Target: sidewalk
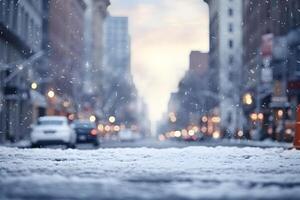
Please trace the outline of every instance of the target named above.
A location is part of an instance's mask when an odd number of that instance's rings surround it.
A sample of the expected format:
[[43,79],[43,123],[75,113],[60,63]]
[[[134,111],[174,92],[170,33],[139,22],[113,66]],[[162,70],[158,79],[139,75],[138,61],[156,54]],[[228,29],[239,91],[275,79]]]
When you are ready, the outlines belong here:
[[[100,148],[137,148],[141,147],[154,148],[184,148],[190,146],[202,146],[215,147],[219,146],[246,147],[272,148],[280,148],[289,149],[293,148],[293,144],[291,143],[278,142],[269,140],[261,141],[244,140],[230,139],[226,139],[201,141],[190,142],[178,141],[174,141],[166,140],[168,141],[159,142],[154,139],[146,139],[133,142],[127,142],[107,141],[103,141]],[[1,145],[3,146],[10,147],[25,148],[29,148],[31,145],[29,140],[24,140],[14,143],[10,143],[8,142]]]
[[213,141],[213,140],[207,142],[208,145],[219,146],[229,146],[248,147],[252,147],[269,148],[282,148],[286,149],[293,148],[293,144],[292,143],[280,142],[269,140],[259,141],[247,140],[229,139],[223,139],[221,140],[217,140]]
[[29,140],[20,140],[22,141],[14,142],[15,143],[10,142],[6,142],[2,144],[0,144],[1,146],[10,147],[24,148],[28,148],[31,147],[31,144]]

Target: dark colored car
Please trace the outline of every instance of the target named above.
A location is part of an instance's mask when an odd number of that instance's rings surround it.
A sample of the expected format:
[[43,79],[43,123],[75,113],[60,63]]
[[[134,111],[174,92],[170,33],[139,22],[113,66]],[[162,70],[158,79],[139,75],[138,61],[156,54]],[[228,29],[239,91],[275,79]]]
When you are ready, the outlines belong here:
[[91,143],[95,146],[99,146],[100,144],[98,131],[95,123],[92,123],[88,121],[75,121],[72,126],[74,128],[76,135],[76,139],[77,143]]

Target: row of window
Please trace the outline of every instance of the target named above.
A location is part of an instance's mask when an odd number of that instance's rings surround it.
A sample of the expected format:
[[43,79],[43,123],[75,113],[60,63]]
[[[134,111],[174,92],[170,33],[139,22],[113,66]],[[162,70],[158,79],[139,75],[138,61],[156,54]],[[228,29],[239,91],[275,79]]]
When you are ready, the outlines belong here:
[[[229,55],[228,62],[229,65],[233,65],[234,63],[234,56],[233,55]],[[230,39],[228,42],[228,45],[231,50],[233,47],[233,40]]]
[[[228,25],[228,31],[231,33],[233,33],[234,29],[233,23],[231,21]],[[229,65],[233,65],[234,63],[234,57],[233,55],[229,55],[228,62]],[[232,8],[228,8],[228,12],[227,10],[229,18],[233,17],[234,13],[233,9]],[[229,49],[232,49],[234,44],[233,40],[231,39],[228,40],[228,45]],[[230,73],[229,78],[231,79],[235,78],[232,75],[232,73]]]
[[[28,44],[31,48],[36,50],[40,48],[41,42],[41,34],[42,30],[41,28],[41,24],[37,24],[34,19],[30,14],[18,0],[4,0],[0,1],[0,23],[1,23],[16,35]],[[42,20],[42,18],[41,18],[37,20]]]
[[10,44],[0,38],[0,64],[3,63],[10,63],[15,61],[16,60],[20,60],[22,55],[21,55],[19,51],[18,51]]

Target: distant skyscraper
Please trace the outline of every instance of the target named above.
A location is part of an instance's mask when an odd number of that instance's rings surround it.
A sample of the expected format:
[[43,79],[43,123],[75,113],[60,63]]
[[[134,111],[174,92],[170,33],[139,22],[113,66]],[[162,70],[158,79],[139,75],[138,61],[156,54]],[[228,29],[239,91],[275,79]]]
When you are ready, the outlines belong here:
[[104,50],[105,54],[104,59],[104,68],[113,68],[123,73],[127,71],[130,72],[130,39],[128,27],[128,17],[112,17],[112,16],[107,18],[104,27]]
[[128,112],[128,107],[132,101],[136,98],[136,90],[133,81],[130,68],[130,40],[128,24],[128,17],[115,17],[109,16],[106,20],[104,24],[104,49],[103,68],[103,72],[101,77],[103,94],[103,107],[104,115],[114,115],[121,121],[130,121],[129,117],[126,113]]

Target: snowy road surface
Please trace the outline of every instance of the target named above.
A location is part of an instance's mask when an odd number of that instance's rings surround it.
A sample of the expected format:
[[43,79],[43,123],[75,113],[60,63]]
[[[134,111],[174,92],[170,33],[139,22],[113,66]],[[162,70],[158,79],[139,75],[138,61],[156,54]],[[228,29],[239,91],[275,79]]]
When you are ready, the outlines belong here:
[[242,199],[300,199],[300,152],[295,150],[286,150],[279,148],[262,149],[258,148],[214,147],[197,147],[158,149],[142,148],[105,149],[91,150],[30,149],[23,149],[0,147],[0,199],[150,199]]

